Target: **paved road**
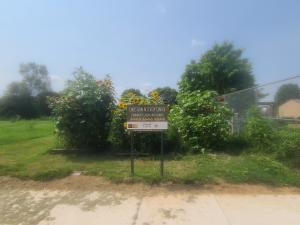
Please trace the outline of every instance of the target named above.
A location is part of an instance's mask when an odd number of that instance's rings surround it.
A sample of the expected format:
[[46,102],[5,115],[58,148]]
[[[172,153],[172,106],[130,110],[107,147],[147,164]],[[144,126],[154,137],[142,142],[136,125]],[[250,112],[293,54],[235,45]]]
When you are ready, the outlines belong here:
[[124,190],[121,185],[119,188],[101,190],[101,186],[98,190],[66,190],[44,189],[34,190],[19,188],[4,188],[0,187],[0,224],[38,225],[111,225],[168,225],[172,224],[185,225],[251,225],[255,224],[260,225],[274,225],[279,224],[300,225],[300,194],[294,193],[278,193],[274,192],[257,194],[253,193],[222,193],[222,191],[213,192],[209,191],[182,190],[158,189],[153,188],[143,189],[127,188]]

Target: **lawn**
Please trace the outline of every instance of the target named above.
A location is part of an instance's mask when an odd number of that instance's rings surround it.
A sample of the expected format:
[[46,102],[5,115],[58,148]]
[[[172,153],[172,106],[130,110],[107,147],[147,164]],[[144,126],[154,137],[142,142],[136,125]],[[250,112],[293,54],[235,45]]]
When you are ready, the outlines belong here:
[[52,179],[69,175],[73,171],[84,171],[84,173],[91,175],[103,176],[116,181],[124,181],[139,180],[151,183],[162,181],[170,181],[184,183],[214,183],[222,181],[233,183],[259,183],[270,184],[278,186],[286,185],[293,186],[300,186],[300,171],[298,170],[289,168],[283,164],[266,156],[252,155],[248,154],[234,155],[222,154],[188,155],[176,160],[167,156],[165,163],[165,175],[162,179],[159,174],[159,161],[145,158],[136,160],[136,174],[134,178],[130,177],[130,162],[128,158],[123,158],[92,153],[55,153],[48,151],[57,145],[56,139],[53,133],[53,122],[49,120],[33,120],[29,121],[21,120],[16,122],[6,121],[0,121],[0,175],[7,175],[27,179],[45,180]]

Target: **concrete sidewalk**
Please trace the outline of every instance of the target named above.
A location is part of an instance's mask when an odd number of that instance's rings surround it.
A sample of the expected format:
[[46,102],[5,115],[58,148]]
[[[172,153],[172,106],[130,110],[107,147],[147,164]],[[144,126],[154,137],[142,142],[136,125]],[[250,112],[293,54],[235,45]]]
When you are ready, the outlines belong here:
[[42,225],[116,225],[167,225],[171,224],[190,225],[257,225],[281,225],[285,224],[292,225],[300,225],[300,194],[293,194],[238,194],[186,191],[170,191],[166,190],[162,192],[149,190],[137,193],[133,190],[119,191],[114,190],[92,191],[80,190],[82,191],[44,190],[0,189],[0,225],[14,224],[31,225],[37,224]]

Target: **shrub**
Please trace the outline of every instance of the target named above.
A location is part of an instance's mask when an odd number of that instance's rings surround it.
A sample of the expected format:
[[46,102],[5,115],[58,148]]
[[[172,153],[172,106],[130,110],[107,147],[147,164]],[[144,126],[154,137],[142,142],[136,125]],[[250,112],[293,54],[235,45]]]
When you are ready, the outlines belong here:
[[0,116],[4,118],[20,118],[29,119],[36,118],[38,115],[35,104],[34,97],[33,97],[29,95],[6,95],[1,98],[0,99]]
[[221,150],[224,152],[231,154],[239,154],[244,151],[249,149],[249,143],[245,136],[246,135],[238,134],[233,134],[228,138],[220,150]]
[[272,147],[273,142],[275,138],[275,133],[272,127],[270,122],[266,119],[262,117],[262,116],[257,108],[254,108],[250,109],[248,117],[246,123],[245,135],[250,144],[258,150],[261,151],[267,151],[271,149]]
[[104,80],[96,81],[94,77],[80,68],[74,72],[74,80],[69,81],[66,88],[59,97],[50,98],[50,105],[55,120],[56,130],[57,134],[65,140],[68,145],[75,147],[100,148],[106,145],[112,118],[112,112],[114,105],[114,97],[112,83],[109,77],[105,78]]
[[51,91],[47,91],[49,92],[45,92],[39,93],[36,97],[35,95],[34,103],[36,107],[37,113],[39,117],[45,117],[45,116],[49,117],[51,114],[51,108],[50,110],[49,105],[48,98],[52,97],[59,96],[58,93]]
[[[129,133],[126,129],[127,113],[127,106],[131,104],[138,104],[142,105],[155,104],[162,104],[163,102],[158,92],[154,91],[150,93],[149,97],[144,96],[140,94],[136,90],[132,91],[130,90],[123,93],[117,105],[117,107],[114,111],[111,129],[110,136],[110,140],[114,149],[116,150],[127,151],[130,149],[130,137]],[[160,151],[160,133],[148,132],[150,133],[134,133],[134,146],[137,151],[145,153],[158,154]],[[175,151],[179,151],[180,147],[179,140],[176,131],[169,128],[164,136],[165,146],[165,151],[168,152]]]
[[[160,96],[156,93],[148,98],[140,94],[138,90],[131,89],[124,92],[121,97],[113,114],[113,118],[112,123],[110,135],[110,140],[114,149],[122,150],[122,151],[130,149],[130,138],[129,133],[126,129],[127,113],[127,106],[133,104],[147,105],[148,104],[161,104]],[[156,149],[157,143],[159,143],[159,139],[157,134],[149,133],[140,133],[136,135],[134,133],[134,142],[135,148],[142,152],[151,152],[152,149]]]
[[123,110],[119,108],[116,108],[113,113],[113,117],[111,126],[110,135],[109,139],[114,149],[129,149],[130,147],[130,139],[128,134],[125,128],[126,122],[126,118],[127,114],[126,110]]
[[280,160],[290,161],[300,167],[300,129],[296,129],[286,128],[287,129],[283,129],[278,132],[279,137],[278,142],[276,146],[274,146],[276,154],[276,157]]
[[228,138],[230,131],[229,121],[231,114],[230,110],[222,103],[217,100],[217,93],[212,91],[193,91],[195,92],[180,93],[177,98],[178,105],[175,105],[171,111],[169,118],[173,127],[176,127],[185,144],[195,152],[200,152],[207,148],[213,148],[220,145]]

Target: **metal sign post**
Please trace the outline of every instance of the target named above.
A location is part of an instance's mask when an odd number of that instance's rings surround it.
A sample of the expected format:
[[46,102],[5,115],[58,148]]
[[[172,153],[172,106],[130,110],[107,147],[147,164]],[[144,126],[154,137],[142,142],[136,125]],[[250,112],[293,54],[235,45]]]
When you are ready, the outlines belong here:
[[165,105],[129,105],[127,113],[128,113],[127,118],[127,128],[130,132],[131,140],[131,176],[134,176],[134,136],[133,132],[161,132],[161,141],[160,162],[160,175],[163,176],[164,174],[164,156],[163,135],[163,131],[168,129],[168,124],[167,118],[168,112],[168,107]]
[[160,163],[160,175],[163,176],[164,174],[164,156],[163,141],[163,131],[161,131],[161,148]]
[[134,139],[133,132],[130,132],[131,140],[131,176],[134,176]]

